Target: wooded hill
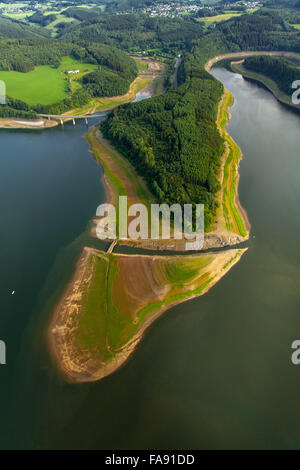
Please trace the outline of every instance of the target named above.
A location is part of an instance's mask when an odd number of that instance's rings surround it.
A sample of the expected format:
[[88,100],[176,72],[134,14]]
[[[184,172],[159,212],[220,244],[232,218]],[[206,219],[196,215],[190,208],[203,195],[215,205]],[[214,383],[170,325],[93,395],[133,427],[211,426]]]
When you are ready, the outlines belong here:
[[147,180],[148,184],[160,202],[173,203],[205,203],[205,220],[207,228],[211,223],[216,207],[214,195],[219,188],[217,177],[220,166],[220,157],[224,148],[224,143],[217,130],[216,123],[218,104],[223,92],[223,85],[201,68],[202,59],[198,49],[191,54],[187,54],[180,69],[180,85],[177,90],[171,90],[163,95],[147,100],[122,107],[113,111],[101,126],[104,135],[112,141],[133,164],[141,175]]
[[300,80],[300,69],[288,60],[281,58],[277,57],[263,56],[256,56],[254,57],[250,57],[245,60],[243,64],[246,69],[256,72],[261,73],[269,77],[275,81],[280,89],[288,95],[290,96],[293,92],[292,85],[293,81]]
[[177,90],[170,90],[164,95],[141,102],[125,106],[113,111],[101,125],[102,131],[134,165],[139,173],[147,180],[149,186],[160,202],[185,204],[189,202],[205,204],[205,222],[206,228],[210,226],[216,207],[215,193],[220,188],[217,180],[224,143],[217,130],[216,123],[218,104],[223,91],[223,86],[203,69],[207,59],[223,53],[234,51],[262,49],[270,50],[275,49],[300,50],[300,33],[286,29],[282,18],[272,11],[265,11],[261,14],[246,15],[217,25],[214,30],[194,40],[191,53],[186,53],[178,74],[180,85]]
[[212,38],[217,34],[228,50],[232,52],[247,50],[283,50],[300,51],[300,31],[293,29],[285,19],[284,14],[285,10],[281,10],[261,9],[251,15],[246,15],[239,17],[233,18],[229,21],[223,22],[216,26],[215,31],[210,34]]
[[24,38],[51,37],[48,31],[40,27],[36,27],[27,25],[23,22],[17,21],[0,16],[0,38]]
[[203,31],[203,27],[197,22],[186,19],[154,17],[154,18],[143,15],[135,15],[103,15],[95,19],[81,23],[80,25],[65,28],[61,35],[61,39],[76,41],[84,39],[113,45],[117,47],[131,52],[135,51],[154,50],[158,49],[163,52],[174,52],[190,46],[192,41],[200,36]]

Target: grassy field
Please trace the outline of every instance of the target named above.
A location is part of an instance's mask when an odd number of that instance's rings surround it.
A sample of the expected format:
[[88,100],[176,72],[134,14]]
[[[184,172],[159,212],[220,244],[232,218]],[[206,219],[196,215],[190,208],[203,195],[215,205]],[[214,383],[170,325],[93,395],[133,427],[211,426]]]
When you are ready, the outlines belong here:
[[7,95],[13,98],[22,100],[31,105],[40,104],[48,105],[62,100],[68,96],[68,83],[64,72],[70,69],[80,69],[81,75],[98,67],[91,64],[84,64],[70,57],[64,57],[58,69],[51,66],[38,66],[32,71],[28,73],[12,72],[0,71],[0,79],[6,83]]
[[[101,135],[97,129],[92,129],[85,137],[95,158],[102,165],[105,175],[107,185],[109,188],[109,202],[115,204],[118,218],[118,210],[119,204],[118,197],[127,195],[128,199],[128,204],[143,203],[148,207],[152,201],[154,203],[154,198],[147,186],[145,181],[137,174],[134,168],[128,160],[124,157],[105,139]],[[118,231],[118,222],[117,229]]]
[[139,60],[135,60],[136,63],[138,68],[138,72],[140,73],[146,71],[148,68],[148,64],[144,61]]
[[39,103],[45,105],[54,103],[63,99],[68,96],[68,84],[66,79],[63,74],[59,73],[57,69],[49,66],[38,66],[32,71],[26,74],[12,71],[10,72],[0,72],[0,80],[2,80],[6,83],[7,95],[13,98],[21,100],[31,105],[34,105]]
[[100,251],[86,248],[77,269],[69,289],[62,300],[55,316],[55,323],[50,327],[60,368],[74,381],[82,382],[98,380],[119,368],[134,350],[147,327],[164,311],[174,305],[205,293],[238,262],[246,250],[239,249],[196,255],[170,256],[156,256],[108,254]]
[[80,70],[80,74],[85,73],[97,69],[98,66],[94,64],[88,64],[82,63],[72,57],[66,56],[67,57],[63,57],[60,65],[57,70],[59,72],[65,72],[69,70],[73,70],[76,69]]
[[228,118],[228,112],[233,103],[233,96],[227,91],[225,91],[225,95],[220,106],[217,124],[220,133],[225,140],[227,149],[226,159],[224,163],[223,176],[220,205],[217,212],[223,211],[223,217],[225,222],[226,228],[229,232],[234,232],[244,237],[247,235],[243,219],[237,206],[236,200],[238,177],[238,167],[241,156],[241,152],[238,146],[227,132],[226,129]]
[[46,28],[47,29],[51,31],[52,36],[55,36],[57,33],[57,24],[62,23],[70,23],[77,24],[81,23],[77,20],[73,18],[67,17],[61,14],[57,14],[56,16],[56,20],[55,20],[47,25]]
[[[52,36],[55,37],[58,31],[57,24],[62,23],[69,23],[78,24],[81,22],[74,18],[63,15],[63,12],[68,9],[68,6],[60,8],[55,8],[55,4],[52,2],[48,2],[40,5],[38,10],[36,5],[32,4],[30,11],[28,8],[29,3],[19,2],[8,4],[0,2],[0,7],[3,16],[15,20],[22,20],[31,25],[35,25],[35,23],[30,22],[29,17],[38,12],[46,16],[49,15],[56,15],[56,19],[45,27],[47,29],[50,31]],[[105,5],[99,5],[95,3],[91,3],[86,5],[78,5],[80,9],[84,9],[98,8],[99,13],[105,11]]]
[[251,9],[247,9],[246,12],[230,11],[226,11],[226,9],[224,14],[216,15],[217,16],[208,17],[198,18],[198,21],[202,21],[205,22],[206,26],[208,26],[214,23],[220,22],[222,21],[226,21],[234,17],[237,17],[246,14],[251,14],[259,9],[258,6],[257,8]]
[[115,195],[119,196],[126,195],[126,190],[124,185],[122,181],[110,168],[107,162],[107,153],[109,152],[110,157],[110,153],[96,137],[96,129],[92,129],[85,137],[86,140],[89,144],[92,152],[95,158],[102,166],[107,179]]
[[22,13],[23,12],[17,13],[4,13],[3,16],[7,18],[9,18],[13,20],[24,20],[30,16],[34,14],[34,11],[29,11]]
[[209,25],[213,23],[224,21],[226,21],[233,17],[241,16],[244,13],[238,12],[240,13],[234,13],[230,12],[232,13],[227,13],[215,16],[199,18],[198,21],[202,21]]
[[[93,275],[93,281],[89,286],[88,291],[85,291],[82,298],[82,314],[79,320],[77,342],[77,347],[79,348],[83,345],[88,346],[93,351],[96,347],[97,352],[101,352],[101,356],[106,360],[111,357],[107,350],[106,339],[102,332],[107,330],[107,320],[106,297],[107,282],[108,260],[102,258],[90,257],[88,260],[88,268]],[[102,315],[97,314],[102,310]]]
[[33,7],[32,10],[24,11],[21,8],[28,7],[28,3],[20,2],[16,2],[9,4],[1,2],[0,3],[0,8],[2,12],[2,15],[8,18],[14,19],[17,20],[23,20],[34,13],[35,11]]
[[293,24],[290,26],[292,26],[296,29],[300,30],[300,24]]

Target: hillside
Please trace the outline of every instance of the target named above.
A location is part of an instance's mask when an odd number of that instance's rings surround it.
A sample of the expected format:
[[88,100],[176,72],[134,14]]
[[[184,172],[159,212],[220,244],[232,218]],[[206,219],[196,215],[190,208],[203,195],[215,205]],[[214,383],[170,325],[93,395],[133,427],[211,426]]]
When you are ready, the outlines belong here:
[[292,83],[297,80],[298,80],[300,76],[298,67],[288,60],[283,58],[273,57],[259,56],[254,57],[250,57],[245,60],[243,64],[246,69],[252,71],[260,73],[269,77],[276,82],[280,90],[287,94],[287,95],[291,95],[292,91]]
[[191,52],[185,54],[178,73],[179,87],[175,90],[171,89],[165,94],[140,103],[135,103],[113,111],[108,118],[101,126],[103,134],[126,156],[145,179],[158,200],[171,204],[200,203],[205,204],[205,223],[207,231],[211,228],[218,206],[217,194],[220,188],[218,176],[220,172],[220,162],[225,144],[219,133],[216,123],[219,103],[223,92],[223,86],[204,70],[204,64],[210,58],[226,52],[261,49],[271,50],[275,48],[296,51],[300,49],[300,32],[286,26],[280,15],[268,10],[232,19],[215,27],[213,31],[194,40]]
[[198,23],[187,19],[154,17],[153,18],[143,15],[135,15],[105,15],[82,23],[76,26],[65,28],[60,37],[61,39],[74,41],[83,40],[95,41],[113,45],[131,52],[146,51],[151,55],[157,52],[176,52],[190,46],[193,40],[197,39],[203,32],[203,27]]
[[30,38],[45,37],[49,37],[49,32],[42,28],[38,27],[30,26],[22,22],[10,19],[0,16],[0,38]]
[[[247,50],[289,50],[297,52],[300,51],[300,31],[291,26],[286,19],[285,14],[287,10],[262,9],[250,15],[246,15],[234,18],[228,21],[218,24],[211,36],[213,37],[217,34],[228,50],[231,52]],[[297,12],[293,9],[294,15],[294,20],[296,21]]]
[[[39,39],[0,40],[0,79],[7,83],[7,106],[1,106],[0,112],[2,117],[18,115],[23,111],[23,117],[37,113],[59,114],[86,104],[94,97],[112,96],[125,94],[128,90],[131,82],[136,78],[138,71],[136,63],[126,53],[115,48],[84,42],[77,44],[63,41],[43,38]],[[72,74],[68,73],[69,70],[77,72]],[[47,88],[49,93],[44,93]],[[15,115],[13,110],[18,111]]]

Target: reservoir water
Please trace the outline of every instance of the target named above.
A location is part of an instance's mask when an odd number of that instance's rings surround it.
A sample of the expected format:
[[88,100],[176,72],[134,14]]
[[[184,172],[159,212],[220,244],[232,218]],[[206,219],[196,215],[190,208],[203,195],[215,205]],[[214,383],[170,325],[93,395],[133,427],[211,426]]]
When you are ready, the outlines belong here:
[[93,159],[82,137],[87,128],[82,124],[44,131],[1,131],[0,182],[0,206],[1,210],[0,243],[1,256],[0,273],[1,310],[0,315],[0,338],[7,344],[7,366],[0,366],[0,448],[105,448],[109,449],[166,448],[208,449],[213,448],[300,448],[300,367],[291,363],[291,343],[300,337],[300,251],[298,246],[300,230],[299,206],[300,202],[300,117],[277,102],[269,92],[221,68],[215,68],[212,72],[236,98],[228,129],[242,149],[244,157],[241,163],[240,200],[248,212],[252,227],[248,253],[207,295],[169,310],[151,327],[137,350],[125,366],[114,374],[95,384],[72,385],[65,383],[57,373],[46,346],[45,333],[49,314],[71,273],[82,245],[91,242],[88,225],[104,195],[100,168]]

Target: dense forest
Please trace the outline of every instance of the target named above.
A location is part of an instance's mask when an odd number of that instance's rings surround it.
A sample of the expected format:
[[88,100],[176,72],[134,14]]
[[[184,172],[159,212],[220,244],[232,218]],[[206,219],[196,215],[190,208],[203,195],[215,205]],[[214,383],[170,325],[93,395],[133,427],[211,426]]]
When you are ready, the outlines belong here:
[[33,119],[37,118],[37,115],[35,111],[31,109],[29,105],[26,103],[22,101],[10,98],[11,97],[6,97],[6,105],[1,105],[0,108],[0,117],[5,118],[9,118],[13,117],[17,118],[21,118],[21,117],[29,119]]
[[26,73],[38,65],[51,65],[58,68],[63,56],[69,55],[85,63],[95,64],[105,66],[114,71],[119,73],[125,78],[131,80],[136,76],[137,69],[134,61],[124,52],[114,48],[86,41],[82,41],[75,43],[57,40],[41,39],[22,39],[20,40],[0,40],[0,70],[13,70]]
[[204,65],[209,58],[219,54],[231,51],[262,49],[270,50],[274,49],[299,50],[300,44],[300,33],[287,27],[281,17],[270,10],[247,15],[221,23],[207,34],[202,34],[192,41],[191,51],[186,54],[178,73],[179,85],[178,90],[170,90],[163,95],[149,100],[124,106],[112,112],[106,121],[101,124],[102,131],[134,165],[139,173],[144,176],[159,201],[182,204],[189,202],[205,204],[205,220],[206,228],[210,226],[216,207],[215,193],[219,189],[218,176],[220,161],[224,143],[216,127],[217,108],[223,89],[222,85],[204,70]]
[[97,8],[93,8],[89,9],[77,7],[71,7],[61,13],[65,16],[70,18],[74,18],[80,21],[87,21],[100,15],[100,10]]
[[163,95],[151,99],[125,106],[113,111],[101,127],[103,132],[131,161],[139,173],[143,175],[159,201],[169,203],[205,203],[205,222],[207,227],[211,224],[216,205],[214,195],[219,188],[217,177],[224,144],[216,126],[216,120],[219,101],[223,92],[223,85],[201,68],[202,57],[198,49],[190,54],[186,54],[180,69],[180,86],[175,90],[170,90]]
[[300,10],[288,8],[277,9],[263,8],[250,15],[246,14],[217,24],[209,29],[205,35],[202,24],[192,18],[188,19],[155,17],[134,14],[118,15],[103,15],[75,26],[66,27],[61,33],[61,38],[70,41],[76,41],[84,38],[89,40],[110,44],[133,53],[146,50],[148,54],[175,53],[185,50],[190,50],[195,43],[204,37],[213,42],[215,37],[220,38],[226,49],[231,51],[248,50],[287,50],[300,51],[300,31],[291,26],[291,22],[299,21]]
[[150,54],[154,53],[158,50],[166,53],[169,52],[173,53],[180,52],[183,48],[187,48],[191,45],[192,41],[198,38],[203,32],[203,26],[198,22],[186,19],[153,17],[142,15],[127,14],[129,15],[103,15],[97,18],[84,22],[77,26],[72,26],[63,30],[60,38],[69,41],[76,41],[84,39],[113,45],[131,52],[147,50]]
[[56,20],[56,18],[57,18],[55,14],[43,15],[42,13],[38,12],[36,12],[36,13],[29,17],[28,20],[33,23],[35,23],[41,26],[46,26],[51,23],[51,22]]
[[63,56],[70,55],[73,49],[73,44],[65,42],[39,38],[41,39],[36,39],[4,40],[0,41],[0,70],[12,71],[10,70],[26,73],[34,69],[35,66],[40,65],[51,65],[55,67],[58,67]]
[[292,83],[297,80],[300,80],[300,72],[299,68],[289,61],[285,59],[277,57],[263,56],[248,57],[243,63],[244,67],[252,71],[260,73],[266,75],[275,81],[280,89],[288,95],[290,95],[293,91],[292,87]]
[[99,69],[84,76],[82,81],[85,86],[86,90],[94,97],[99,97],[106,96],[108,97],[120,95],[124,95],[128,90],[130,82],[128,79],[123,78],[123,77],[103,68],[103,67],[99,68]]
[[28,25],[24,23],[7,18],[1,17],[0,15],[0,38],[26,38],[49,37],[50,35],[48,31],[43,28]]
[[215,31],[211,33],[212,37],[218,32],[221,36],[226,48],[231,51],[252,50],[283,50],[300,51],[300,31],[293,28],[285,21],[283,13],[277,10],[261,9],[251,15],[245,15],[223,22],[216,26]]

